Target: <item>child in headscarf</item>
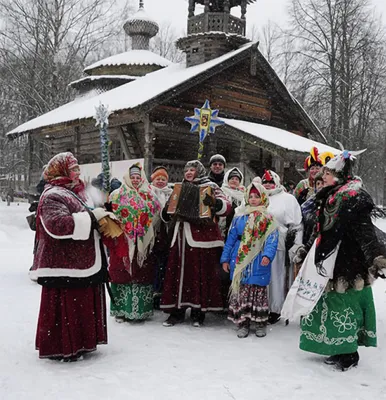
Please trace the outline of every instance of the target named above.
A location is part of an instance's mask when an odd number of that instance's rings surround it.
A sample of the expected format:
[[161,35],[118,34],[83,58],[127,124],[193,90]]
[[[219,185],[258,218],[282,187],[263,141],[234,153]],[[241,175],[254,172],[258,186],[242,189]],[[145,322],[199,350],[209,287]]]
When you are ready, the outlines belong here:
[[268,302],[267,287],[270,282],[271,270],[271,263],[275,256],[278,243],[278,232],[274,219],[267,211],[269,200],[265,189],[260,183],[251,183],[246,190],[245,199],[245,204],[237,208],[222,255],[221,261],[224,271],[229,272],[232,282],[230,292],[229,319],[239,326],[237,336],[245,339],[249,334],[251,320],[256,322],[256,337],[265,337],[269,311]]
[[225,241],[229,228],[234,217],[235,209],[243,203],[244,198],[245,188],[243,185],[243,180],[244,178],[242,172],[236,167],[231,169],[225,174],[224,181],[221,187],[222,190],[227,197],[230,202],[232,206],[231,212],[225,217],[220,218],[219,225]]

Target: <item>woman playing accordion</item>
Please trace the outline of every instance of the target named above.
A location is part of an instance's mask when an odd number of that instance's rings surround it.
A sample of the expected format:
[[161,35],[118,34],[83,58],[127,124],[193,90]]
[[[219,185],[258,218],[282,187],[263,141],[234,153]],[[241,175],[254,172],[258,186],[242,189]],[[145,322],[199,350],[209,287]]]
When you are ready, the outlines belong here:
[[[221,294],[220,259],[224,243],[217,222],[207,214],[207,208],[211,209],[213,215],[224,216],[231,211],[231,205],[219,187],[205,176],[205,169],[199,160],[187,162],[184,172],[184,178],[176,204],[166,204],[161,217],[165,220],[171,220],[170,232],[172,236],[171,245],[164,283],[164,290],[161,303],[161,309],[170,314],[163,326],[171,326],[184,321],[186,308],[192,308],[191,316],[194,326],[202,326],[206,311],[219,311],[224,308],[223,299]],[[171,196],[171,202],[176,201],[175,192]]]

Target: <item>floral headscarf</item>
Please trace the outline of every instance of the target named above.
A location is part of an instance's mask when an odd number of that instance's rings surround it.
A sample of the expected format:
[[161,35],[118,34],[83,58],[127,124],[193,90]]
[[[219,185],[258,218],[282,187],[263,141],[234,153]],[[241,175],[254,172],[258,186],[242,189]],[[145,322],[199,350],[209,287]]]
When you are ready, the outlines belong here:
[[[137,250],[137,259],[139,266],[142,266],[144,261],[154,245],[155,236],[154,231],[154,225],[159,221],[159,214],[161,209],[160,204],[150,187],[142,167],[139,163],[132,165],[123,178],[123,183],[120,188],[111,193],[110,200],[112,203],[112,210],[123,226],[129,245],[129,253],[130,263],[133,259],[136,248]],[[141,181],[136,189],[130,179],[130,168],[133,167],[140,168]]]
[[81,181],[73,182],[70,177],[72,168],[79,167],[77,160],[71,152],[64,152],[56,155],[49,161],[43,172],[43,179],[51,185],[56,186],[61,186],[66,188],[78,194],[84,189],[84,183]]
[[[235,217],[239,216],[248,215],[248,219],[245,226],[241,239],[236,260],[236,264],[230,290],[232,294],[238,294],[243,273],[250,263],[254,260],[264,247],[265,241],[270,234],[277,230],[276,224],[272,216],[266,211],[269,204],[269,198],[266,190],[261,184],[252,182],[246,189],[245,200],[246,204],[236,209]],[[251,206],[249,203],[249,197],[252,188],[256,188],[260,195],[261,201],[260,206]]]

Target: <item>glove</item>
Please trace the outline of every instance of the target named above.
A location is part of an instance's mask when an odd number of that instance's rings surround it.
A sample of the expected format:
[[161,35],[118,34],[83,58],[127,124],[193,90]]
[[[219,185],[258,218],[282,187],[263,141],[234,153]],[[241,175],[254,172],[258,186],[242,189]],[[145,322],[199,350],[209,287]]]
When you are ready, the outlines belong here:
[[29,208],[29,212],[36,212],[38,207],[39,203],[38,201],[34,201],[34,203],[33,201]]
[[211,207],[215,205],[215,199],[212,197],[207,193],[206,194],[204,200],[203,198],[203,203],[205,206],[209,206]]
[[375,278],[379,278],[386,279],[386,257],[384,256],[377,256],[373,261],[373,263],[369,270],[370,274]]
[[98,221],[103,218],[108,216],[110,218],[114,220],[116,220],[116,216],[111,212],[109,212],[104,209],[99,207],[92,210],[91,211],[95,217],[97,221]]
[[112,209],[112,202],[105,202],[104,205],[105,209],[110,212],[114,211]]
[[296,266],[296,264],[300,264],[303,262],[307,255],[307,251],[304,245],[300,245],[296,251],[295,255],[293,258],[293,262]]
[[161,218],[165,223],[169,222],[172,218],[172,215],[167,213],[169,206],[169,202],[167,202],[161,213]]
[[215,207],[214,205],[215,212],[217,212],[221,210],[223,206],[223,204],[222,200],[218,199],[216,199],[215,202]]

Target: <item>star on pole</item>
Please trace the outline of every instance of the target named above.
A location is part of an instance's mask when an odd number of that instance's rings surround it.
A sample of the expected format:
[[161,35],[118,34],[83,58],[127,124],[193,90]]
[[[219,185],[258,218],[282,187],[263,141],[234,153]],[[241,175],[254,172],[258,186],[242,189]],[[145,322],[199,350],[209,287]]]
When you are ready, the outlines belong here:
[[199,147],[198,158],[200,159],[203,154],[203,142],[208,134],[214,134],[217,126],[225,124],[224,122],[218,118],[219,110],[211,110],[209,100],[206,100],[202,108],[194,108],[194,115],[190,117],[185,117],[185,121],[190,123],[191,127],[190,132],[199,132]]

